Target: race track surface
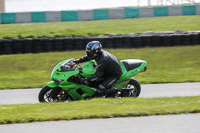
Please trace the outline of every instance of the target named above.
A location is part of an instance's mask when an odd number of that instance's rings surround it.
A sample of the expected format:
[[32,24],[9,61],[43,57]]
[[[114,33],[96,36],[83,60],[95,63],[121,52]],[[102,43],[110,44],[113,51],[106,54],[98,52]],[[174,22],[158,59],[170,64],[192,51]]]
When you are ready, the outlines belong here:
[[20,124],[0,125],[0,132],[3,133],[58,133],[199,133],[200,131],[200,125],[199,127],[200,119],[200,114],[190,114],[186,115],[172,115],[160,116],[138,117],[121,118],[103,119],[80,120],[67,121],[47,122],[41,122],[22,124]]
[[[105,119],[76,120],[68,121],[58,121],[44,122],[40,122],[21,124],[14,124],[0,125],[0,133],[61,133],[66,133],[64,132],[71,133],[200,133],[200,125],[199,127],[200,119],[200,115],[198,112],[197,114],[175,115],[156,116],[140,117],[119,118]],[[187,96],[200,96],[200,81],[195,83],[181,83],[159,84],[143,84],[141,93],[140,98],[157,97]],[[36,88],[37,89],[26,89],[4,90],[0,90],[0,104],[13,104],[34,103],[38,103],[38,99],[37,99],[40,89]]]
[[[142,90],[140,95],[139,98],[159,97],[164,97],[183,96],[200,96],[200,82],[195,82],[193,83],[178,83],[160,84],[142,84],[141,86]],[[38,103],[38,96],[40,89],[38,88],[34,89],[23,89],[5,90],[0,90],[0,105],[11,104],[17,104],[34,103]]]

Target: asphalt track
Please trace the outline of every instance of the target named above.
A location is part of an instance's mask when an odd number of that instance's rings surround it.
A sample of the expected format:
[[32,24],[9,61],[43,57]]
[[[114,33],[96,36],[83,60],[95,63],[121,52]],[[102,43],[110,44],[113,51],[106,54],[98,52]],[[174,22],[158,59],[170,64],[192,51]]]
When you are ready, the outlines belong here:
[[[200,82],[195,82],[193,83],[178,83],[160,84],[142,84],[141,86],[142,90],[140,95],[139,98],[161,97],[165,97],[182,96],[200,96]],[[0,105],[13,104],[27,104],[25,103],[31,104],[38,103],[38,96],[40,89],[38,88],[34,89],[23,89],[5,90],[0,90]]]
[[172,115],[160,116],[138,117],[121,118],[103,119],[80,120],[66,121],[41,122],[22,124],[18,124],[0,125],[0,133],[199,133],[200,131],[200,125],[199,127],[200,119],[200,114],[189,114],[187,115]]
[[[62,121],[40,122],[21,124],[16,124],[0,125],[0,133],[56,133],[65,133],[63,132],[72,133],[200,133],[200,125],[199,127],[200,119],[200,115],[198,112],[197,114],[177,115],[154,116],[144,117],[115,118],[109,119],[98,119],[84,120]],[[185,96],[200,96],[200,81],[195,83],[183,83],[161,84],[146,84],[142,85],[142,90],[140,98],[157,97],[162,97]],[[21,89],[17,90],[0,90],[0,104],[12,104],[33,103],[38,103],[37,97],[40,89]]]

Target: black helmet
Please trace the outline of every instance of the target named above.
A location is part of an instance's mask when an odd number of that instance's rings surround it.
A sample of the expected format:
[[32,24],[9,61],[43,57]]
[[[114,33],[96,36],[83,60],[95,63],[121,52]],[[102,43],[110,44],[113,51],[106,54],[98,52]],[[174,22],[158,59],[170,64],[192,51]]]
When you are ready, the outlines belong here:
[[86,47],[86,51],[87,55],[89,58],[90,59],[94,59],[101,55],[102,51],[101,48],[102,50],[102,46],[100,42],[98,41],[92,41],[88,43]]

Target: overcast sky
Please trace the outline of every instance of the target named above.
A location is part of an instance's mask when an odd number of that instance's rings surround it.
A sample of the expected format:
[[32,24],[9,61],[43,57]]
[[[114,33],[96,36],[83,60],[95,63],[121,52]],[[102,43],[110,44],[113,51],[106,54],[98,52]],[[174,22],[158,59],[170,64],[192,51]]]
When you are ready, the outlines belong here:
[[[27,11],[25,12],[32,11],[50,11],[69,10],[81,10],[92,9],[105,8],[131,6],[137,6],[138,4],[138,0],[6,0],[6,12],[22,12]],[[140,6],[144,6],[148,5],[148,2],[149,0],[139,0],[140,2]],[[151,1],[151,5],[157,5],[159,0],[150,0]],[[178,2],[185,1],[187,0],[169,0]],[[200,2],[200,0],[194,0],[192,1],[199,2]],[[170,4],[169,2],[167,3],[165,2],[163,3],[168,5]],[[162,0],[165,1],[167,0]]]

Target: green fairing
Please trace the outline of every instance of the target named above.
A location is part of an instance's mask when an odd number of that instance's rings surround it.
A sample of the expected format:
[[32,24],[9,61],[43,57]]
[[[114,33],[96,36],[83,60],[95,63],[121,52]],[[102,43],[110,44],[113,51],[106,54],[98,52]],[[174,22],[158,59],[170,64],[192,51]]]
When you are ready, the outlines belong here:
[[126,68],[125,67],[123,62],[125,61],[123,60],[120,61],[120,62],[122,69],[122,74],[120,78],[121,79],[116,82],[116,84],[115,82],[112,86],[116,88],[121,89],[126,86],[129,82],[131,77],[135,76],[137,74],[143,70],[147,64],[147,62],[142,60],[137,60],[139,61],[143,62],[142,63],[140,66],[127,72]]
[[[69,63],[71,61],[73,61],[73,59],[69,59],[61,62],[57,65],[55,67],[52,72],[51,76],[52,80],[56,80],[60,83],[52,82],[47,83],[47,86],[51,88],[59,87],[67,92],[73,99],[78,100],[85,99],[88,97],[92,97],[96,91],[96,89],[88,86],[87,85],[79,84],[74,82],[70,82],[69,79],[80,74],[83,77],[89,77],[94,74],[95,74],[96,70],[96,62],[92,61],[89,61],[80,65],[79,67],[73,66],[70,69],[70,65],[66,64]],[[138,67],[129,71],[127,71],[125,67],[123,61],[125,60],[121,60],[120,62],[122,69],[122,75],[118,81],[112,85],[114,87],[120,90],[128,84],[131,78],[140,72],[146,67],[147,63],[146,61],[138,60],[133,60],[142,64]],[[64,69],[62,68],[63,66],[64,68]]]
[[50,82],[48,82],[46,86],[50,87],[51,88],[59,87],[59,85],[52,81]]
[[89,77],[93,74],[95,74],[96,70],[96,68],[92,66],[98,65],[95,63],[97,62],[92,61],[88,61],[88,62],[82,64],[81,66],[83,69],[81,74],[80,72],[81,75],[85,77]]

